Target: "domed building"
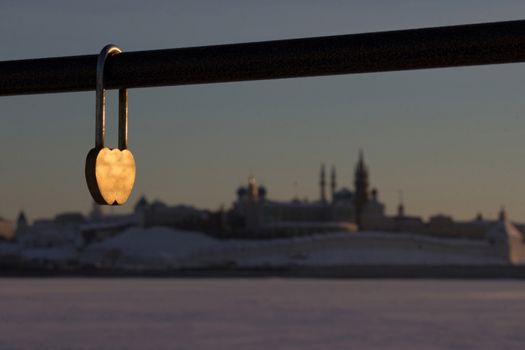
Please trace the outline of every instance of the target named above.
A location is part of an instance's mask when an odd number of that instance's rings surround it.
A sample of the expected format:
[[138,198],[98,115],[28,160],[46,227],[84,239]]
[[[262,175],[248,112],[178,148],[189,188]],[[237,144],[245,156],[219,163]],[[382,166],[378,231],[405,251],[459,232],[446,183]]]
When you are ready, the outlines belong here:
[[[245,230],[252,232],[271,232],[278,231],[285,236],[293,232],[321,232],[327,230],[356,230],[356,224],[360,227],[386,226],[383,222],[386,218],[384,212],[384,205],[379,201],[377,188],[369,191],[368,168],[364,162],[364,157],[361,151],[355,174],[354,183],[355,187],[354,191],[344,187],[338,189],[336,171],[335,166],[331,168],[329,185],[326,176],[327,172],[323,163],[321,166],[319,176],[319,199],[314,201],[302,200],[295,198],[288,201],[279,201],[268,198],[266,186],[258,186],[255,176],[250,176],[246,186],[240,186],[236,192],[237,197],[233,207],[233,212],[238,222],[242,222]],[[327,195],[327,185],[329,186],[330,196]]]

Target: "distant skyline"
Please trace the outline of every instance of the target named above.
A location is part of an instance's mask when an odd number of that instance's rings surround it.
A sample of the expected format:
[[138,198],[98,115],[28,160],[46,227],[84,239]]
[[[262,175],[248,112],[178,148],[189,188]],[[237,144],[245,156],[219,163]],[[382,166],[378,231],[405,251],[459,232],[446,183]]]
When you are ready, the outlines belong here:
[[[171,203],[185,203],[212,209],[232,203],[237,186],[245,183],[251,171],[268,189],[270,198],[292,199],[296,185],[298,196],[317,200],[319,164],[336,165],[339,186],[352,187],[353,171],[360,147],[364,150],[372,186],[377,188],[389,214],[396,211],[399,190],[403,191],[407,213],[426,216],[442,212],[460,219],[472,218],[480,211],[487,217],[496,217],[501,205],[505,205],[511,220],[524,221],[525,133],[524,64],[502,65],[249,82],[129,90],[129,144],[137,161],[137,179],[134,193],[125,207],[105,210],[128,212],[141,195]],[[147,1],[88,1],[7,1],[0,3],[0,60],[94,54],[110,41],[129,51],[280,39],[522,19],[525,7],[523,1],[397,1],[393,7],[390,1]],[[92,203],[83,175],[85,156],[94,143],[94,92],[0,97],[0,216],[14,219],[22,208],[31,220],[73,210],[89,211]],[[108,97],[108,144],[116,145],[116,92]]]

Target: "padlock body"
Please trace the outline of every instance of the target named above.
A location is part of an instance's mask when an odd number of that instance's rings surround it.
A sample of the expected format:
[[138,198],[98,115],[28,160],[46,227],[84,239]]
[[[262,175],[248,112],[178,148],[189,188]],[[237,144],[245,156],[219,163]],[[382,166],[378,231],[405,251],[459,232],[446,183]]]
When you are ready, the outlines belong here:
[[126,149],[122,150],[118,149],[105,148],[94,148],[89,151],[86,160],[85,175],[88,188],[92,196],[96,203],[104,205],[121,205],[125,203],[131,194],[135,180],[136,170],[135,161],[133,155],[130,150]]

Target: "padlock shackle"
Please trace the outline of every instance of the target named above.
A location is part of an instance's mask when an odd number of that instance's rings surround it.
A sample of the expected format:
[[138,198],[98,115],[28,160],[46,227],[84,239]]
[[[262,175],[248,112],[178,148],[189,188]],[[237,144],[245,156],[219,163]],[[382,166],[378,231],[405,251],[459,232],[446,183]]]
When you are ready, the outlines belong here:
[[119,120],[118,121],[118,148],[121,150],[127,149],[128,127],[128,93],[127,89],[119,89],[119,99],[118,116]]
[[[105,128],[106,93],[104,83],[104,68],[107,57],[121,53],[121,49],[115,45],[109,44],[104,47],[99,54],[97,62],[96,81],[96,101],[95,148],[104,148]],[[119,90],[119,103],[118,108],[119,112],[118,123],[118,145],[119,149],[127,149],[128,110],[127,89],[125,88]]]

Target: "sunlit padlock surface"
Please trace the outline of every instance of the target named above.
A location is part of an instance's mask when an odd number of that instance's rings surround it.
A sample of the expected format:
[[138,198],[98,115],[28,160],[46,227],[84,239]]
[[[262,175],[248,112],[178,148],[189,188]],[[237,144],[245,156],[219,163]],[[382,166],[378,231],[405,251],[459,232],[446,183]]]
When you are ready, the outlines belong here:
[[96,161],[96,167],[95,172],[99,190],[106,203],[117,204],[125,203],[131,194],[135,180],[136,169],[134,157],[128,149],[124,150],[104,148],[98,154]]

